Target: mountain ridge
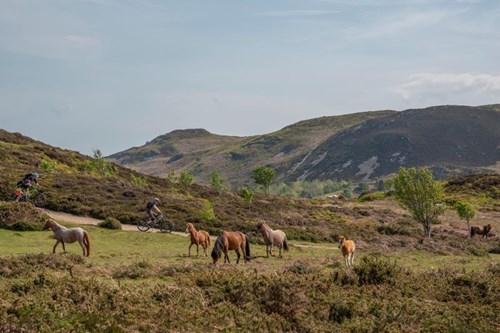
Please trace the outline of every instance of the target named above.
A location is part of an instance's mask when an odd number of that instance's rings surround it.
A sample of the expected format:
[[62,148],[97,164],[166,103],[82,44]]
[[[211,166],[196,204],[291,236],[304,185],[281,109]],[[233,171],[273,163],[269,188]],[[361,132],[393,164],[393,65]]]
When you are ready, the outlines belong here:
[[[277,181],[296,181],[333,179],[337,180],[368,181],[394,173],[402,166],[428,166],[439,170],[445,176],[451,173],[485,172],[495,168],[499,161],[500,131],[500,104],[480,106],[442,105],[419,109],[369,111],[337,116],[326,116],[300,121],[268,134],[243,137],[213,134],[204,129],[176,130],[157,137],[142,146],[129,149],[109,156],[110,161],[150,175],[164,176],[169,172],[190,172],[200,183],[209,183],[211,173],[218,172],[231,184],[238,186],[251,184],[252,170],[256,165],[265,165],[277,171]],[[457,158],[461,150],[463,155]]]

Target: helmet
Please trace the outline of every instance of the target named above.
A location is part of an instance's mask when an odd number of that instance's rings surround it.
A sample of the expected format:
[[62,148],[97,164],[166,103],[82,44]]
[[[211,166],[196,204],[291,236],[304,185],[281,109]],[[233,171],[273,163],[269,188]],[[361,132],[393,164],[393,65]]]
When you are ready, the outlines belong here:
[[33,174],[37,179],[39,176],[39,174],[37,172],[33,172]]
[[159,199],[160,198],[155,197],[154,200],[157,204],[160,204],[161,203]]

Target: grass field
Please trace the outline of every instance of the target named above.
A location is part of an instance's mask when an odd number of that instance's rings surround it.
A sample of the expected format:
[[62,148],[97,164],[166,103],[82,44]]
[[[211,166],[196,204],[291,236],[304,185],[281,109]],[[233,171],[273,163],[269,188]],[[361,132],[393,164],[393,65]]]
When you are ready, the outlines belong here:
[[266,258],[264,245],[251,244],[252,258],[251,263],[235,265],[235,252],[230,254],[233,263],[213,265],[210,257],[187,257],[188,237],[160,233],[111,230],[85,225],[91,236],[91,256],[82,258],[79,244],[66,244],[67,254],[62,254],[60,245],[56,255],[50,255],[54,241],[51,231],[18,232],[0,229],[0,332],[208,332],[443,332],[497,332],[500,326],[500,256],[495,254],[481,255],[441,255],[423,251],[395,251],[388,254],[360,247],[354,269],[345,269],[337,244],[291,242],[290,251],[284,253],[284,259]]

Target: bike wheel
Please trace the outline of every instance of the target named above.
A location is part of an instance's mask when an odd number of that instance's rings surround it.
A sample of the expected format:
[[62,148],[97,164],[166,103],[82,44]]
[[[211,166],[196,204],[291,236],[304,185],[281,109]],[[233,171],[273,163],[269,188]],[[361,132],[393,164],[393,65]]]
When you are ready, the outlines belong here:
[[173,229],[173,225],[172,222],[162,217],[158,223],[158,227],[160,230],[160,232],[166,232],[170,233]]
[[137,227],[139,231],[145,232],[149,230],[150,228],[149,221],[138,221],[137,223]]
[[43,207],[46,205],[47,199],[46,195],[42,193],[37,193],[33,200],[34,205],[37,207]]

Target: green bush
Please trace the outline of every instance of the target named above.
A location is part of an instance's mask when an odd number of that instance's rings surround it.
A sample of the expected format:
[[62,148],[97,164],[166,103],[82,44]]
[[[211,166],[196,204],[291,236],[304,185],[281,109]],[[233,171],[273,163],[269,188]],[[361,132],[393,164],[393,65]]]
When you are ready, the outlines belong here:
[[401,270],[396,265],[396,263],[391,264],[389,260],[381,257],[371,256],[366,256],[362,258],[361,263],[354,267],[354,271],[358,276],[359,281],[359,285],[377,285],[386,283],[390,283],[398,274]]
[[0,228],[21,231],[38,231],[42,230],[45,222],[50,217],[41,210],[37,208],[30,203],[24,202],[7,202],[9,203],[0,204]]
[[106,219],[98,224],[98,226],[103,228],[120,230],[122,229],[122,225],[120,221],[116,219],[111,217],[107,217]]

